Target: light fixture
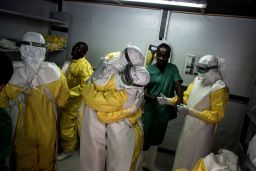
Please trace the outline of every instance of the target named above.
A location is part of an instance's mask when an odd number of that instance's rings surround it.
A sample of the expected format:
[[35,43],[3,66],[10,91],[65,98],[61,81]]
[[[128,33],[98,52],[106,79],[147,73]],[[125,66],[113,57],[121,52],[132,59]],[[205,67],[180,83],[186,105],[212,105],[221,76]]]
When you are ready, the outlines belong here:
[[176,1],[170,0],[172,1],[164,0],[122,0],[122,2],[131,2],[146,3],[159,5],[176,6],[186,7],[199,8],[203,9],[206,8],[206,4],[204,3],[196,3],[181,1]]

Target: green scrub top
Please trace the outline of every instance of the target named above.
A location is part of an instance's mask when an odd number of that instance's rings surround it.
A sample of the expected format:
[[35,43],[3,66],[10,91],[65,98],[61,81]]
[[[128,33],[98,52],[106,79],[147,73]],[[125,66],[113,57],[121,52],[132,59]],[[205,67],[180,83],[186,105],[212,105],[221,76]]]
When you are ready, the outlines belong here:
[[11,142],[12,128],[12,124],[11,119],[9,115],[5,109],[0,108],[0,136],[1,134],[0,143],[0,170],[5,170],[6,168],[5,162],[6,158],[8,155],[10,151],[11,147]]
[[[153,96],[160,97],[160,93],[164,94],[167,97],[172,97],[175,95],[174,92],[175,85],[174,83],[182,79],[179,73],[179,71],[176,65],[169,63],[168,63],[165,68],[163,72],[162,72],[157,68],[156,64],[152,65],[147,68],[150,74],[150,81],[148,85],[146,86],[146,90],[148,94]],[[158,102],[153,102],[149,100],[146,100],[144,109],[143,122],[143,123],[160,122],[168,122],[170,119],[174,119],[177,115],[173,107],[169,105],[159,105]]]

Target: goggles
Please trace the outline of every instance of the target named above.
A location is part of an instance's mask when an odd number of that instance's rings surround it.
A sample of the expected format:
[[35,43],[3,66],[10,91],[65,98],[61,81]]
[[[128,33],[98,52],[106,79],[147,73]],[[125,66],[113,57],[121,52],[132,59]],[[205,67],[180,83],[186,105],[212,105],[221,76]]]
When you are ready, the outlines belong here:
[[21,42],[17,42],[16,46],[17,44],[18,47],[22,45],[28,45],[38,47],[46,48],[46,44],[39,43],[27,41],[19,41]]
[[153,45],[150,44],[149,49],[153,55],[154,52],[155,54],[157,50],[157,46]]
[[125,48],[124,51],[126,60],[127,60],[129,68],[130,67],[134,66],[133,65],[129,57],[127,48]]
[[217,66],[213,66],[209,67],[205,64],[200,64],[200,63],[196,65],[196,69],[198,73],[205,73],[212,69],[216,69],[219,67]]

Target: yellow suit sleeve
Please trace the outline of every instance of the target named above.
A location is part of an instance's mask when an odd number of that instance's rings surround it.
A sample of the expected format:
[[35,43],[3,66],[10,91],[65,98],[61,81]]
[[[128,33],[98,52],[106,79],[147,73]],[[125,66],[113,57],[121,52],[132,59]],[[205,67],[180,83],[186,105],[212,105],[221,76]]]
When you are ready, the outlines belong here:
[[8,108],[8,97],[5,93],[4,88],[1,92],[0,90],[0,107],[3,108]]
[[58,81],[60,81],[60,85],[58,94],[56,98],[56,103],[58,107],[63,107],[66,103],[67,102],[70,95],[69,90],[66,79],[63,73],[61,72],[60,80]]
[[225,88],[220,89],[215,91],[210,94],[210,101],[211,105],[210,110],[205,110],[198,112],[196,112],[196,117],[208,123],[212,123],[213,124],[217,123],[223,119],[224,117],[224,113],[228,100],[228,93],[227,88],[223,87]]
[[81,84],[85,83],[86,80],[92,75],[93,71],[93,69],[89,62],[85,59],[85,63],[84,65],[79,72],[79,76],[81,77]]
[[[190,83],[188,87],[184,93],[183,96],[183,103],[186,104],[187,104],[187,101],[190,93],[193,87],[194,83],[192,83],[194,82]],[[178,100],[178,96],[174,96],[176,97],[170,98],[170,103],[174,105],[176,104]]]
[[70,93],[71,97],[73,97],[80,96],[81,94],[81,90],[82,88],[85,84],[87,79],[92,75],[93,71],[93,69],[89,62],[85,59],[84,60],[84,64],[77,69],[79,69],[78,73],[78,77],[80,77],[79,80],[81,80],[81,83],[74,87],[70,89]]
[[184,92],[183,97],[183,103],[186,104],[187,104],[188,99],[189,95],[190,94],[194,84],[193,82],[191,83],[190,83],[186,91]]
[[153,57],[151,51],[148,50],[146,61],[146,66],[152,65],[151,64],[151,63],[153,59],[152,60]]
[[138,110],[133,114],[132,115],[128,113],[129,112],[125,109],[122,109],[114,112],[110,112],[106,113],[107,112],[102,112],[98,111],[97,114],[99,120],[103,123],[113,123],[124,119],[127,118],[130,122],[132,124],[136,123],[138,119],[140,119],[142,115],[142,113],[141,109]]
[[112,90],[98,91],[94,85],[92,84],[87,84],[83,87],[82,91],[82,95],[87,105],[97,111],[109,113],[110,112],[118,111],[118,110],[122,109],[124,104],[127,100],[127,95],[125,91],[123,90]]
[[154,57],[152,54],[150,50],[148,50],[146,61],[146,66],[150,66],[152,63],[156,58],[156,54],[154,54]]

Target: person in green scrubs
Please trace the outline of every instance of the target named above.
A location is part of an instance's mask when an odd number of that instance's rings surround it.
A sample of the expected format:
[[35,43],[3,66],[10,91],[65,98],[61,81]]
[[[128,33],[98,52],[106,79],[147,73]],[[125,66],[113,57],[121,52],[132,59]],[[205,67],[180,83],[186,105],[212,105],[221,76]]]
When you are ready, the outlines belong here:
[[167,126],[169,121],[177,117],[175,107],[170,106],[166,105],[160,105],[157,100],[157,97],[164,96],[168,97],[172,97],[175,95],[174,92],[175,91],[179,98],[178,103],[182,103],[182,95],[183,95],[181,87],[182,79],[179,73],[177,66],[171,63],[168,63],[169,57],[170,59],[171,50],[170,46],[162,42],[157,48],[157,55],[156,53],[157,62],[147,68],[150,74],[150,80],[149,84],[145,88],[145,104],[143,117],[144,131],[144,142],[143,151],[147,151],[144,154],[143,167],[151,171],[155,171],[159,170],[155,166],[155,160],[157,152],[157,148],[163,141]]
[[[8,168],[6,164],[7,163],[6,159],[9,154],[11,147],[11,146],[12,124],[11,119],[8,113],[5,109],[1,108],[0,109],[0,133],[1,137],[0,142],[0,170],[2,171],[6,171],[9,169]],[[13,73],[13,66],[11,61],[4,53],[0,52],[0,61],[1,59],[0,66],[0,93],[6,84],[7,84],[11,77]],[[0,95],[1,97],[1,93]]]

